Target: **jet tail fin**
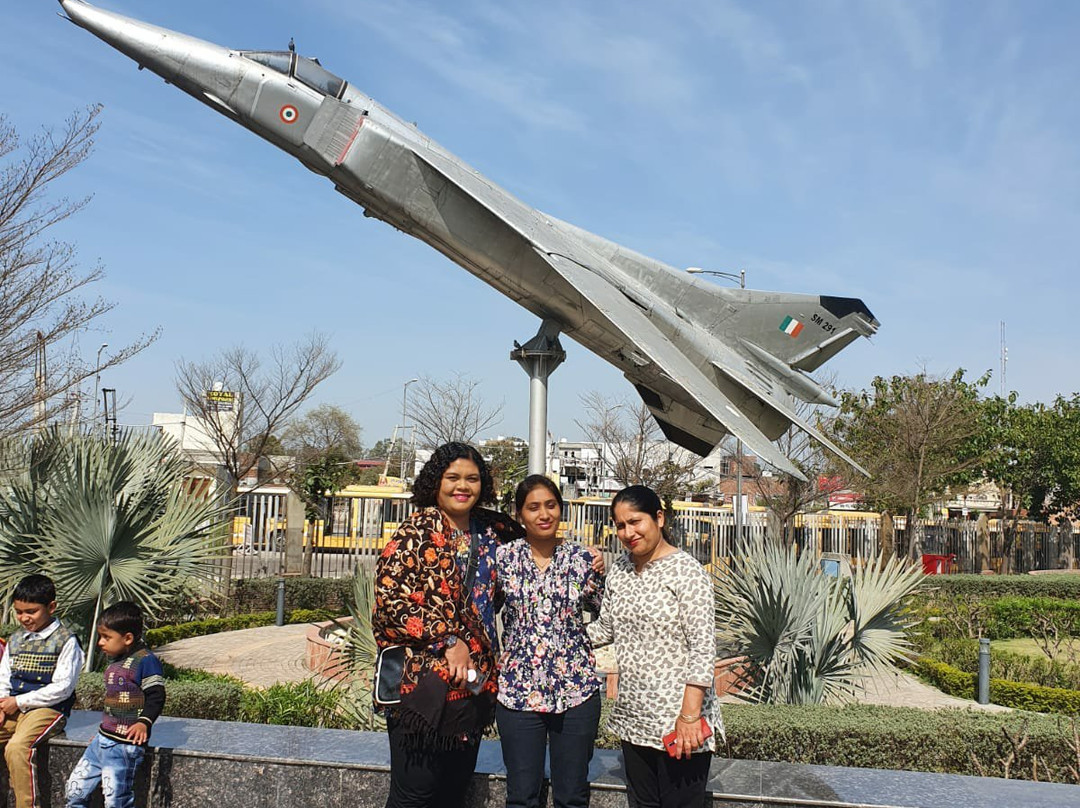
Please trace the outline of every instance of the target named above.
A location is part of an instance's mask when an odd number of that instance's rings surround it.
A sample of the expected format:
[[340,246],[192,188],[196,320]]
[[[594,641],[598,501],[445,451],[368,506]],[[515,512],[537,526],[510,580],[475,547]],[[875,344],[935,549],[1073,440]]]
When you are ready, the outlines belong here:
[[812,372],[861,336],[871,337],[880,324],[863,302],[857,298],[777,293],[754,290],[717,289],[717,293],[727,305],[730,314],[705,327],[723,342],[730,344],[740,341],[750,341],[794,370]]

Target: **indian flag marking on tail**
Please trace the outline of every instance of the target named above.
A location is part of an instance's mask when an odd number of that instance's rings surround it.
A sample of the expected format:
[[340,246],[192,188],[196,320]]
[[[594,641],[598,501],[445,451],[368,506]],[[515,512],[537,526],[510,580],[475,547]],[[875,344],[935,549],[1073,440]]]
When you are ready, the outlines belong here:
[[792,337],[798,337],[803,329],[803,323],[790,316],[786,316],[778,328],[778,329]]

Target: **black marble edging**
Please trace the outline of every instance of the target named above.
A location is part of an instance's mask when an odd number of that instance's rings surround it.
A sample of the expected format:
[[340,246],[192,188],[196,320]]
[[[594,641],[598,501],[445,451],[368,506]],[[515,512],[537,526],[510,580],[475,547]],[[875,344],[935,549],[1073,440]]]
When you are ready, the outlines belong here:
[[[145,808],[192,808],[215,805],[326,807],[383,806],[388,783],[389,753],[384,734],[185,719],[161,718],[153,730],[153,752],[141,776],[139,804]],[[731,808],[978,808],[988,805],[1004,808],[1074,808],[1080,804],[1080,786],[939,774],[775,763],[717,758],[713,761],[710,784],[715,805]],[[63,806],[63,783],[101,720],[98,713],[74,712],[64,735],[51,741],[48,767],[51,781],[42,790],[53,793],[53,806]],[[502,751],[496,742],[483,743],[470,798],[471,807],[504,805]],[[591,768],[594,808],[626,805],[620,752],[597,750]]]

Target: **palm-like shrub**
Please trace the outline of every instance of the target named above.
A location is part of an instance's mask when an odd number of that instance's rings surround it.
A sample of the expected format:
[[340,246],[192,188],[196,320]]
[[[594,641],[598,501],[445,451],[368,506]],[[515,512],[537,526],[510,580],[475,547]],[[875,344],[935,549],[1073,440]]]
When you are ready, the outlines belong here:
[[906,657],[909,649],[902,605],[921,581],[921,573],[905,561],[872,559],[854,571],[851,578],[834,578],[820,573],[814,556],[764,539],[745,542],[727,567],[714,572],[719,647],[724,653],[748,658],[741,675],[744,697],[753,702],[777,704],[812,704],[852,700],[868,673],[893,670],[896,662]]
[[216,570],[215,560],[222,556],[222,509],[211,500],[190,494],[183,484],[190,467],[170,440],[159,433],[122,431],[113,442],[97,436],[52,428],[32,437],[16,438],[0,447],[0,596],[6,604],[13,587],[22,576],[35,571],[50,576],[57,586],[59,607],[70,620],[84,628],[89,648],[94,648],[97,616],[103,608],[118,600],[132,600],[152,615],[161,603],[193,578],[210,577]]
[[348,605],[351,621],[338,623],[345,633],[344,640],[340,650],[342,666],[346,672],[346,677],[337,684],[342,690],[340,706],[350,725],[359,729],[378,729],[382,727],[382,718],[373,712],[373,677],[378,649],[373,635],[371,619],[374,602],[373,577],[364,566],[357,566],[353,581],[353,590]]

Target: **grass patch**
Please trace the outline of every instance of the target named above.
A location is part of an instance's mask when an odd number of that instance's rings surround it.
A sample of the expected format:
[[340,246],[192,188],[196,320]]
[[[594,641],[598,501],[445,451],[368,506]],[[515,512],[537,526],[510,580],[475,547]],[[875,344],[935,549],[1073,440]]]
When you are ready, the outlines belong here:
[[[1047,658],[1036,640],[1032,638],[1016,638],[1005,640],[996,640],[991,642],[991,655],[996,651],[1000,651],[1043,659]],[[1064,662],[1071,662],[1066,650],[1063,647],[1055,657],[1055,661]]]

